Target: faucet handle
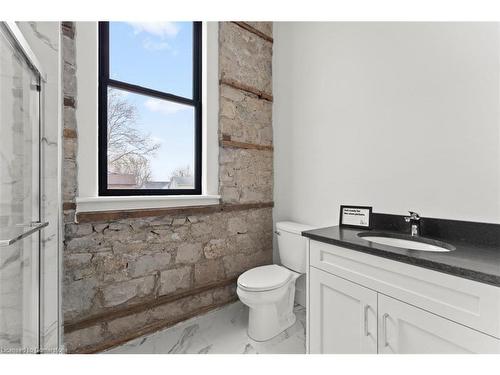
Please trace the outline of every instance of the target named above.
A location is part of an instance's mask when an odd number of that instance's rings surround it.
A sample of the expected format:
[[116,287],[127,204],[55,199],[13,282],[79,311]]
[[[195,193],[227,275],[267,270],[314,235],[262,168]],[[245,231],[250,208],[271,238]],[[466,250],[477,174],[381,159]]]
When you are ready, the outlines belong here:
[[420,220],[420,217],[418,213],[411,211],[407,211],[411,214],[410,215],[409,217],[405,217],[405,221],[408,222],[411,220],[418,220],[416,221]]
[[410,215],[411,215],[410,217],[415,220],[420,220],[420,217],[418,213],[411,211],[409,211]]

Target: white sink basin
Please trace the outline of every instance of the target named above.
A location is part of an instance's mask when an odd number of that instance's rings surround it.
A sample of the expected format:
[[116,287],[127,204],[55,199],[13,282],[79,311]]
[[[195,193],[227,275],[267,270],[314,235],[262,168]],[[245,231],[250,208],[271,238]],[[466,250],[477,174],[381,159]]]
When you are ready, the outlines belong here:
[[385,245],[406,249],[423,251],[438,252],[448,252],[454,250],[453,246],[447,244],[441,243],[438,241],[433,241],[436,243],[442,244],[443,246],[421,242],[417,240],[409,240],[398,238],[387,237],[380,235],[371,235],[363,233],[359,235],[364,240],[380,244]]

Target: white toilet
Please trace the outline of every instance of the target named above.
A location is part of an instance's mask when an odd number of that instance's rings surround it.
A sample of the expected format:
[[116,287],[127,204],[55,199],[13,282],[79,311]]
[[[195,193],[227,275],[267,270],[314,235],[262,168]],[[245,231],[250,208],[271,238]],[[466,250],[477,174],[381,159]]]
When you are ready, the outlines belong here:
[[249,307],[248,336],[257,341],[265,341],[270,339],[282,332],[295,323],[296,318],[293,312],[295,289],[295,283],[298,277],[306,272],[306,240],[300,233],[314,228],[303,224],[291,222],[277,222],[276,226],[278,238],[278,246],[280,258],[283,266],[274,264],[253,268],[240,275],[238,279],[237,293],[241,302]]

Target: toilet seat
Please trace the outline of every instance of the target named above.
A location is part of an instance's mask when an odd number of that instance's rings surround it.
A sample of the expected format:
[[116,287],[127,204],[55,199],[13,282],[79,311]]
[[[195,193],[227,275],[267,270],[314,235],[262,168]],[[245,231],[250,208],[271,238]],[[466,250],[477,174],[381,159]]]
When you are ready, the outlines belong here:
[[293,274],[291,271],[286,268],[274,264],[272,265],[261,266],[249,270],[240,275],[237,282],[239,287],[244,290],[251,291],[267,291],[277,289],[285,285],[292,278]]

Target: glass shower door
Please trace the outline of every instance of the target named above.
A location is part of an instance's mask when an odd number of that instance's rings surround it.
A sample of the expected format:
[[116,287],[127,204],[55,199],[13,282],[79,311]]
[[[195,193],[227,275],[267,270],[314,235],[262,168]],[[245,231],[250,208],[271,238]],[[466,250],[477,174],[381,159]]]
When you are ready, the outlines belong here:
[[21,49],[4,24],[0,24],[0,353],[35,353],[39,351],[39,314],[40,230],[43,226],[40,222],[40,76],[30,65]]

